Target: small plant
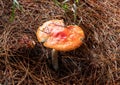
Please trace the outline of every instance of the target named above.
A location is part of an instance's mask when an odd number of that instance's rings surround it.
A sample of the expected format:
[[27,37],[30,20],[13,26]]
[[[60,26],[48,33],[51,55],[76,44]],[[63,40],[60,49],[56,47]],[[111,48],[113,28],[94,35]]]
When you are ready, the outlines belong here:
[[66,11],[64,12],[68,11],[72,11],[73,13],[73,19],[74,23],[76,23],[77,17],[77,6],[79,2],[79,0],[74,0],[74,3],[73,4],[69,4],[67,3],[71,0],[65,0],[61,2],[57,1],[59,0],[54,0],[55,4],[59,6],[64,10]]
[[75,3],[72,5],[72,10],[74,18],[74,24],[76,22],[77,16],[77,7]]
[[66,0],[61,3],[57,0],[54,0],[54,1],[56,5],[61,7],[63,10],[67,11],[69,8],[68,4],[66,2],[70,0]]
[[10,21],[13,21],[15,17],[15,11],[16,9],[21,10],[22,10],[22,8],[18,1],[17,0],[13,0],[12,13],[11,14]]

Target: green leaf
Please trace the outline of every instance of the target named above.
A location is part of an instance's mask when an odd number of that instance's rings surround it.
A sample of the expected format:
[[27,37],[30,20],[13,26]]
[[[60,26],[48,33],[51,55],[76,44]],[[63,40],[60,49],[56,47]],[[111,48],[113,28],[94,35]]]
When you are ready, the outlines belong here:
[[63,4],[62,7],[65,11],[68,10],[68,5],[67,4]]
[[74,1],[77,3],[79,3],[79,0]]

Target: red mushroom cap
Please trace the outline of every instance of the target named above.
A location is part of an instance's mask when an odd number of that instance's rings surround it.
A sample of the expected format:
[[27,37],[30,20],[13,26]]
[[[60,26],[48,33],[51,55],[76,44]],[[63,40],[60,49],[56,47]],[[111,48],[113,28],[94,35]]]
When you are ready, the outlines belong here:
[[[48,36],[45,42],[44,41],[44,46],[50,48],[52,48],[59,51],[68,51],[73,50],[77,48],[82,44],[82,40],[83,40],[85,36],[83,31],[80,27],[76,25],[71,25],[66,27],[59,25],[51,23],[53,24],[47,26],[53,26],[51,27],[47,27],[47,31],[49,29],[51,30],[47,33],[49,34],[46,33]],[[41,40],[42,36],[38,31],[37,36],[39,35],[40,37],[38,39],[40,38]],[[46,27],[44,30],[44,34],[46,31]],[[44,38],[44,35],[43,36]]]

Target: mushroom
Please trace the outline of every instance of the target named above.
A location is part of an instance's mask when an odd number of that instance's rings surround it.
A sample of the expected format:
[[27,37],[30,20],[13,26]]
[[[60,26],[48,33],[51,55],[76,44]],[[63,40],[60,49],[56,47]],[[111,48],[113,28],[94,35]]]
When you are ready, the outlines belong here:
[[20,47],[33,48],[35,45],[36,44],[34,40],[29,36],[25,34],[23,34],[19,40],[18,38],[18,40]]
[[44,42],[43,45],[48,48],[52,48],[52,50],[53,48],[51,57],[52,61],[52,65],[55,70],[58,70],[58,51],[68,51],[73,50],[77,48],[81,45],[83,40],[85,36],[83,31],[79,26],[75,25],[70,25],[65,27],[64,22],[63,24],[63,20],[51,20],[46,22],[41,26],[39,27],[36,34],[39,42]]

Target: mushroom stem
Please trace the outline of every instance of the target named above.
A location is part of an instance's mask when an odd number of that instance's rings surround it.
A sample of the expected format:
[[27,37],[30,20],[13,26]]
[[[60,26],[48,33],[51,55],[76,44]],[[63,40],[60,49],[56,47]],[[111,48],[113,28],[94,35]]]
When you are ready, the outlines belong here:
[[52,64],[53,68],[57,71],[59,67],[58,66],[58,51],[54,49],[52,49],[52,57],[51,55]]

